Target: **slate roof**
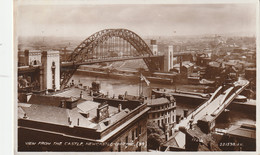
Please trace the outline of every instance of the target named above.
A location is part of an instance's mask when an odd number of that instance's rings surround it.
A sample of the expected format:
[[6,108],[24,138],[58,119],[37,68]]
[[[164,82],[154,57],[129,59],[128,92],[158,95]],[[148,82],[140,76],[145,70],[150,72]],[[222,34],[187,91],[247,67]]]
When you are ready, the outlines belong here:
[[[91,101],[80,101],[82,102],[78,104],[76,108],[70,109],[69,109],[53,106],[41,104],[18,104],[18,118],[23,118],[25,113],[26,113],[27,119],[33,120],[36,121],[56,124],[65,125],[70,125],[68,118],[70,118],[71,124],[72,125],[77,126],[78,124],[78,119],[79,121],[79,126],[96,129],[103,130],[109,127],[109,126],[125,117],[129,112],[129,109],[124,109],[120,112],[118,112],[118,108],[117,107],[109,106],[109,111],[110,117],[105,120],[98,122],[96,120],[97,113],[96,111],[100,103],[95,102]],[[87,118],[83,115],[80,113],[89,113],[89,117]],[[109,122],[111,123],[107,126],[103,123],[107,120],[111,121]]]
[[168,140],[165,144],[167,146],[171,146],[179,148],[185,148],[185,142],[186,144],[185,137],[186,135],[183,133],[179,131],[177,132],[175,132],[172,136],[172,138]]

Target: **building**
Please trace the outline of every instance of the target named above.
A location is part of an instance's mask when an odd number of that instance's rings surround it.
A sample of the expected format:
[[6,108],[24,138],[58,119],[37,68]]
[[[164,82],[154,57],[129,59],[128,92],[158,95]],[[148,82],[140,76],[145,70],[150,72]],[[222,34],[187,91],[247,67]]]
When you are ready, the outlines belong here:
[[185,63],[187,64],[183,64],[181,67],[180,71],[183,76],[183,77],[187,78],[190,77],[193,72],[194,68],[194,64],[192,63]]
[[150,107],[150,111],[148,113],[148,121],[151,121],[157,123],[159,127],[164,127],[166,132],[166,141],[173,133],[173,127],[175,126],[176,122],[176,102],[173,96],[166,96],[168,97],[155,98],[149,99],[144,102],[147,102],[147,106]]
[[255,151],[256,149],[256,127],[255,125],[247,124],[244,124],[240,125],[232,125],[227,131],[225,137],[226,135],[226,141],[223,141],[222,144],[230,144],[228,145],[222,145],[221,148],[226,151]]
[[18,103],[18,151],[119,151],[147,151],[146,145],[147,137],[147,131],[146,127],[148,110],[147,104],[141,103],[132,109],[120,104],[115,105],[108,102],[99,103],[97,102],[91,101],[87,91],[83,89],[73,87],[64,91],[49,93],[46,95],[32,95],[28,103]]
[[207,67],[205,71],[206,73],[204,78],[209,79],[214,79],[212,80],[217,79],[215,78],[221,75],[222,68],[221,70],[221,65],[220,63],[215,61],[211,61],[207,66]]
[[158,55],[158,45],[156,44],[156,40],[151,40],[150,43],[149,47],[151,50],[153,54],[154,55]]
[[40,74],[43,76],[40,76],[40,82],[42,87],[41,90],[50,89],[55,89],[59,90],[60,88],[60,60],[59,51],[43,51],[42,54],[42,68],[43,68],[40,72]]
[[[24,69],[25,74],[20,76],[18,80],[19,89],[22,81],[26,81],[27,82],[29,86],[27,87],[33,87],[37,84],[37,91],[40,90],[44,90],[48,89],[59,90],[60,88],[60,58],[59,51],[47,50],[49,51],[33,50],[25,50],[24,54],[22,53],[19,54],[19,69]],[[27,78],[29,78],[32,80],[27,80]],[[35,72],[29,72],[31,71],[29,70],[33,71]]]
[[164,57],[164,70],[165,72],[169,72],[173,67],[173,60],[174,62],[173,57],[174,59],[173,54],[173,46],[171,45],[169,46],[168,47]]
[[246,68],[245,71],[245,77],[248,81],[249,80],[253,79],[255,82],[256,76],[256,68]]
[[24,64],[27,66],[32,65],[41,65],[41,57],[42,51],[40,50],[25,50],[24,54],[25,56],[25,60]]

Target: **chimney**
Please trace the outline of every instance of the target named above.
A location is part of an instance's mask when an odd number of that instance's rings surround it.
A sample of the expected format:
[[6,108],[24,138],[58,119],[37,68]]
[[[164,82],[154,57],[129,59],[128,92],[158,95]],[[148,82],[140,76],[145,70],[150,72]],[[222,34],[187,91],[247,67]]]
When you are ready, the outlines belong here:
[[166,132],[165,135],[165,140],[168,141],[169,139],[169,132]]
[[176,115],[176,123],[179,124],[180,120],[181,115],[180,117],[180,115]]
[[45,95],[49,94],[48,93],[48,89],[45,90]]
[[107,127],[111,122],[111,120],[108,120],[104,121],[104,123]]
[[28,118],[26,114],[27,113],[24,113],[24,117],[22,118],[27,119]]
[[184,118],[186,118],[188,113],[188,109],[184,109],[183,112],[184,110]]
[[64,100],[62,100],[61,103],[61,108],[65,108],[66,101]]
[[72,122],[71,123],[70,117],[68,117],[68,122],[70,126]]
[[122,105],[120,103],[118,106],[118,112],[121,112],[122,110]]
[[79,127],[79,117],[77,120],[77,124]]
[[181,55],[180,57],[180,73],[182,73],[182,63],[183,59]]
[[81,90],[80,95],[80,99],[84,98],[83,97],[83,92]]

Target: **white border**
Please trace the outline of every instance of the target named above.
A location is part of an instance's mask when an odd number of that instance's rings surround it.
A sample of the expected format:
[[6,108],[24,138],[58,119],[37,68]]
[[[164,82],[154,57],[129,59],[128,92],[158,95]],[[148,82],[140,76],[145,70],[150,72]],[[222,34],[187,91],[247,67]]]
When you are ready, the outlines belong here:
[[[14,129],[12,125],[13,123],[13,110],[14,106],[13,105],[15,97],[13,96],[17,86],[13,84],[15,75],[13,75],[14,68],[12,67],[16,64],[13,60],[14,56],[13,52],[13,23],[13,0],[0,0],[0,16],[1,17],[0,32],[0,79],[2,108],[0,114],[0,121],[1,125],[0,132],[0,140],[1,138],[0,150],[1,154],[13,154],[13,149],[14,139],[13,137]],[[14,0],[14,4],[16,2],[21,3],[26,5],[31,4],[40,4],[44,3],[49,4],[61,4],[65,5],[82,4],[93,4],[97,5],[104,4],[174,4],[178,3],[187,4],[196,4],[213,3],[209,0],[187,0],[183,1],[179,0],[139,0],[115,0],[111,1],[105,0],[89,0],[85,1],[81,0],[72,1],[72,0],[63,1],[53,0],[55,1],[47,0]],[[231,3],[255,3],[257,10],[257,51],[259,50],[259,10],[259,0],[217,0],[213,2],[216,4]],[[259,137],[259,112],[260,108],[257,106],[257,137]],[[259,65],[259,60],[260,56],[257,52],[257,66]],[[241,154],[257,154],[254,152],[249,153],[243,152],[239,152]],[[209,152],[201,152],[196,152],[196,154],[208,154]],[[257,68],[257,78],[258,80],[260,75],[258,67]],[[222,154],[222,152],[211,152],[209,154]],[[237,154],[237,152],[229,152],[225,154]],[[174,154],[188,154],[186,153],[174,152]],[[259,91],[257,91],[257,104],[258,103]],[[82,154],[80,153],[61,153],[64,154]],[[257,151],[258,155],[260,147],[257,145]],[[21,154],[36,154],[34,153],[18,153]],[[148,154],[157,154],[157,152],[151,152]],[[259,84],[257,81],[257,88],[259,88]],[[257,138],[257,144],[259,143],[259,138]],[[117,154],[115,151],[111,154]],[[47,154],[45,153],[37,153],[40,154]],[[171,153],[163,153],[166,154],[173,154]],[[147,153],[142,152],[143,155]],[[119,154],[125,154],[124,152]],[[89,154],[94,154],[92,153],[86,153]]]

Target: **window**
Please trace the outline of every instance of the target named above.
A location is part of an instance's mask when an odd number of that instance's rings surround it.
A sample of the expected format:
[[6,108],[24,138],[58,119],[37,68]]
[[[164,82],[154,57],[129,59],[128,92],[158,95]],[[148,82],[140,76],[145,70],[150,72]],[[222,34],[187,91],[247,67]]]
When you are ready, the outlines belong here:
[[158,126],[160,126],[160,120],[158,120]]
[[165,118],[165,123],[167,123],[167,118]]
[[161,112],[161,116],[163,116],[163,112]]
[[134,140],[134,130],[132,130],[132,140]]
[[153,112],[152,117],[155,118],[155,113],[154,114]]
[[141,126],[139,126],[139,135],[141,135],[142,131],[141,130]]
[[174,121],[174,115],[172,118],[172,121]]
[[136,139],[138,136],[138,128],[136,128]]

